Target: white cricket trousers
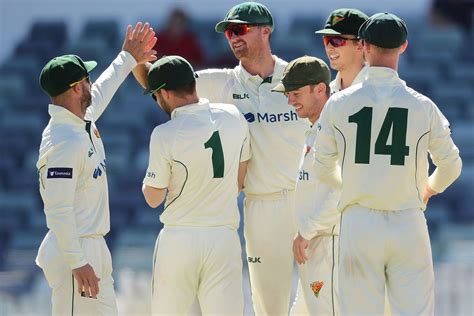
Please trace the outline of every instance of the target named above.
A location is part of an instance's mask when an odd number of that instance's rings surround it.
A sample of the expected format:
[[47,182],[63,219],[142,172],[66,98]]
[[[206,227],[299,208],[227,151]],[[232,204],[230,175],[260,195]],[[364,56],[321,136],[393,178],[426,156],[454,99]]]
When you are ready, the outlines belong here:
[[243,315],[244,307],[242,271],[242,254],[239,237],[235,230],[225,227],[175,227],[165,226],[161,231],[156,241],[153,263],[152,296],[152,315],[187,315],[196,297],[197,297],[203,315]]
[[338,246],[339,236],[335,235],[322,235],[314,238],[309,241],[309,245],[306,251],[309,260],[304,264],[298,264],[299,284],[298,288],[297,299],[291,310],[291,315],[326,315],[330,316],[339,315],[337,288],[337,272]]
[[42,268],[49,285],[52,289],[52,315],[118,315],[114,287],[114,281],[112,277],[112,261],[110,252],[103,237],[98,235],[97,236],[85,237],[80,238],[80,243],[88,262],[92,267],[98,278],[100,278],[99,285],[99,293],[96,299],[83,297],[78,293],[77,286],[77,282],[74,278],[70,267],[64,260],[61,252],[59,249],[55,235],[50,230],[42,242],[35,262]]
[[273,316],[288,315],[292,284],[292,275],[294,260],[292,249],[292,243],[296,233],[296,228],[292,208],[293,191],[283,191],[278,193],[263,195],[246,195],[244,210],[244,235],[246,243],[246,248],[253,305],[255,315],[269,315]]
[[357,205],[351,205],[342,214],[340,237],[339,277],[339,294],[341,315],[355,315],[359,316],[384,315],[384,298],[386,289],[392,315],[404,315],[409,316],[434,314],[434,277],[431,248],[425,216],[422,210],[416,209],[397,211],[383,211],[370,209]]

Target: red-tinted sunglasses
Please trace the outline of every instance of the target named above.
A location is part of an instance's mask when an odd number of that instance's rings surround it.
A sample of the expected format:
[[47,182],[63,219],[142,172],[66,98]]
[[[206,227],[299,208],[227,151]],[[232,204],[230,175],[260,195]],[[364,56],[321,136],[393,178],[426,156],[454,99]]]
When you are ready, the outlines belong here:
[[358,39],[349,38],[345,38],[340,36],[325,36],[323,37],[324,45],[327,46],[330,44],[334,47],[338,47],[345,46],[348,40],[349,41],[358,41]]
[[230,24],[225,30],[225,34],[228,39],[232,39],[232,35],[241,36],[242,36],[250,32],[252,25],[246,24]]

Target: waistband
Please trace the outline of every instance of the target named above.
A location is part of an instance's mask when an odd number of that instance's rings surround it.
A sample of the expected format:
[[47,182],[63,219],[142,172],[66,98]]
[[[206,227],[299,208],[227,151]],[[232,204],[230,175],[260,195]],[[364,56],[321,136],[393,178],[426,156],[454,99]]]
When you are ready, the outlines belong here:
[[294,190],[283,190],[281,191],[272,193],[260,194],[245,194],[247,200],[281,200],[293,197],[294,193]]

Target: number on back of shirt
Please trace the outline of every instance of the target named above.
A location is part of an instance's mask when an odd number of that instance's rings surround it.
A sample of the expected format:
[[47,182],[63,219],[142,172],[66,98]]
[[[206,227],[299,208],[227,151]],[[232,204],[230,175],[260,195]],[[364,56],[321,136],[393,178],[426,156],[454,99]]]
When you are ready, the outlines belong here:
[[212,158],[213,174],[213,178],[223,178],[224,174],[224,158],[222,146],[220,136],[218,131],[215,131],[209,139],[204,144],[204,149],[211,148],[212,150],[212,155],[211,160]]
[[[376,140],[374,154],[391,156],[391,165],[405,165],[405,156],[409,156],[409,148],[406,144],[408,109],[392,107],[388,109],[387,113],[381,127]],[[365,107],[349,117],[348,122],[357,124],[356,140],[355,161],[356,164],[370,164],[370,159],[372,130],[371,132],[373,107]],[[391,145],[388,145],[388,140],[391,130],[392,133]]]

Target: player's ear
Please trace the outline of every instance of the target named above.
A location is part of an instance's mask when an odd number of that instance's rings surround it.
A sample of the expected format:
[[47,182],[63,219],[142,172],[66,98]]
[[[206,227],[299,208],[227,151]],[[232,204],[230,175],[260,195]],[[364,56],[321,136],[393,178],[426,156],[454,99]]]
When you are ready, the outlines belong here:
[[399,53],[400,55],[404,53],[408,46],[408,40],[406,40],[402,45],[400,48]]

